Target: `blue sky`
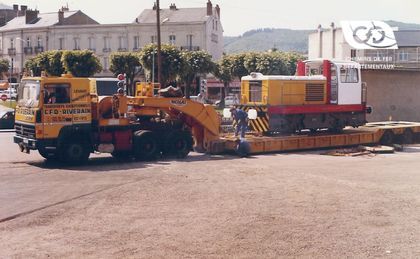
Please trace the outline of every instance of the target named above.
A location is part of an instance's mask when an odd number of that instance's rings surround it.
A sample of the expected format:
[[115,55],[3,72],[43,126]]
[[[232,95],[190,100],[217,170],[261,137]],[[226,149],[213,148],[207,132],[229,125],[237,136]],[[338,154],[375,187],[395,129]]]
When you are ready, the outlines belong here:
[[[406,22],[420,23],[420,0],[350,0],[346,1],[334,0],[296,0],[292,1],[276,0],[212,0],[213,4],[219,4],[221,8],[221,18],[226,36],[237,36],[248,30],[267,27],[274,28],[315,29],[319,23],[326,27],[332,22],[338,23],[342,20],[396,20]],[[100,23],[131,23],[142,10],[153,6],[154,0],[119,0],[114,2],[102,0],[37,0],[1,1],[6,5],[21,4],[28,5],[29,8],[37,8],[42,12],[55,12],[63,5],[68,4],[71,10],[80,9]],[[166,8],[172,3],[176,3],[177,7],[195,7],[206,6],[207,0],[161,0],[161,6]]]

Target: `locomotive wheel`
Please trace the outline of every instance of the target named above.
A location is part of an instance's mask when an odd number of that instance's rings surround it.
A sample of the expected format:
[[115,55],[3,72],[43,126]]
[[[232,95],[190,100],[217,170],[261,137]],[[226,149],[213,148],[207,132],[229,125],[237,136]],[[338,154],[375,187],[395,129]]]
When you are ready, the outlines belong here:
[[394,140],[394,133],[390,130],[386,130],[382,136],[380,140],[380,144],[388,146],[392,145]]
[[136,159],[144,160],[148,161],[156,159],[160,151],[158,143],[156,134],[150,131],[138,131],[134,133],[134,155]]
[[190,132],[186,131],[177,131],[170,133],[166,136],[163,151],[165,155],[170,156],[174,156],[178,158],[184,158],[188,155],[192,148],[192,144],[193,142],[192,137]]

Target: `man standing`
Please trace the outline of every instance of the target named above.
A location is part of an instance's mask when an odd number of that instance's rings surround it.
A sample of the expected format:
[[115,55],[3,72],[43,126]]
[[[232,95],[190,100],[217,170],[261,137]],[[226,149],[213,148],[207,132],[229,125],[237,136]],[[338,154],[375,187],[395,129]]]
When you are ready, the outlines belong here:
[[236,108],[231,108],[230,111],[234,120],[236,123],[236,127],[235,136],[238,136],[239,132],[241,132],[241,138],[243,138],[245,137],[245,133],[247,129],[248,123],[248,114],[244,111],[242,109]]

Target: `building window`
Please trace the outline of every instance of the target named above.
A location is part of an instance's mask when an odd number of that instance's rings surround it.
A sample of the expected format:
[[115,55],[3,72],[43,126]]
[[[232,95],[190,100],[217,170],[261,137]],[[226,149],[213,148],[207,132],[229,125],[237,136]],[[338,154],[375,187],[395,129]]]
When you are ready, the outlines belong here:
[[26,43],[26,47],[29,47],[27,48],[31,47],[31,39],[28,37],[27,36]]
[[409,57],[409,56],[408,52],[407,52],[403,50],[399,52],[398,55],[398,60],[401,61],[408,61]]
[[11,40],[10,38],[10,48],[13,49],[15,48],[14,41],[13,37]]
[[140,47],[140,37],[138,36],[134,36],[134,50],[138,50]]
[[103,68],[104,71],[108,71],[109,67],[109,58],[108,57],[104,57],[103,60],[104,65]]
[[126,51],[126,44],[127,46],[126,42],[126,38],[124,36],[120,36],[119,39],[119,51]]
[[104,47],[103,52],[110,52],[111,50],[111,46],[110,37],[104,37]]
[[156,43],[157,41],[157,36],[153,35],[152,37],[151,35],[151,43]]
[[170,35],[169,38],[169,44],[174,45],[175,45],[176,38],[175,35]]
[[356,56],[356,50],[355,49],[351,49],[351,54],[350,55],[352,60],[354,60],[354,59]]
[[74,50],[80,50],[80,38],[74,38]]
[[95,51],[96,49],[96,42],[94,37],[89,37],[89,50],[91,50]]
[[188,36],[187,34],[187,47],[192,48],[193,44],[193,35],[189,34]]
[[218,29],[218,21],[216,19],[215,23],[216,27],[215,25],[216,28],[216,32]]
[[64,48],[64,38],[59,38],[59,50],[63,50]]
[[37,47],[42,47],[43,43],[42,45],[42,38],[43,37],[39,36],[37,38]]

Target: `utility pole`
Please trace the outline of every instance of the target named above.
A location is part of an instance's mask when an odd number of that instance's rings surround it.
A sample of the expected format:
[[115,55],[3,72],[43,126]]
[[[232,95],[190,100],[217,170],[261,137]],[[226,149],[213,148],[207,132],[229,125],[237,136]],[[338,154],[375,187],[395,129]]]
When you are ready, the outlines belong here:
[[161,78],[161,71],[162,67],[161,60],[161,41],[160,22],[160,5],[159,0],[156,0],[156,7],[157,25],[157,80],[160,85],[160,89],[161,88],[165,87],[162,85]]

